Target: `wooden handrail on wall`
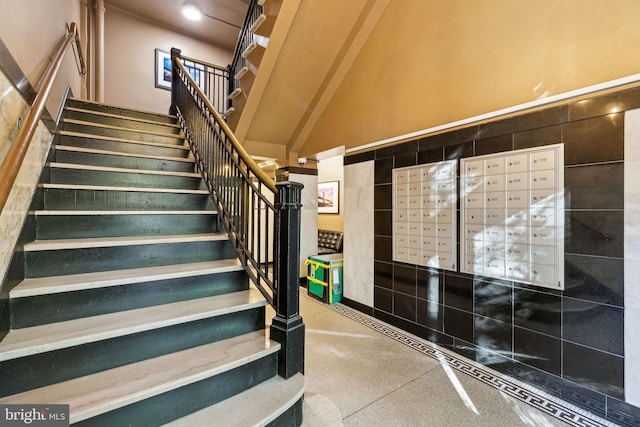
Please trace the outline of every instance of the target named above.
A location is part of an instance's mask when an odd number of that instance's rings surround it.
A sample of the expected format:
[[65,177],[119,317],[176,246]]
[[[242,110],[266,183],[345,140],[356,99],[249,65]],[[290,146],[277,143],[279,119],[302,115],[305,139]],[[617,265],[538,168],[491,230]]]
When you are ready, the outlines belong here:
[[82,52],[79,41],[78,29],[76,23],[72,23],[69,27],[69,32],[62,41],[52,56],[51,62],[41,78],[41,87],[39,88],[29,112],[13,143],[9,149],[0,167],[0,214],[3,210],[22,164],[39,123],[47,101],[65,55],[67,51],[73,42],[77,42],[77,50],[81,67],[80,74],[86,73]]
[[81,47],[81,44],[79,35],[79,31],[77,27],[76,23],[72,23],[67,27],[70,35],[75,33],[74,40],[76,47],[76,51],[78,58],[79,64],[79,73],[84,76],[87,72],[85,63]]

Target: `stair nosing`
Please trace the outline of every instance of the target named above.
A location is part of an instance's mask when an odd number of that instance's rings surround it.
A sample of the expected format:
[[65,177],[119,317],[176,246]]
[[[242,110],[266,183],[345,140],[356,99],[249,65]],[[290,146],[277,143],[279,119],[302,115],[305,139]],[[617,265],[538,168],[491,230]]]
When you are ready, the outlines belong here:
[[221,260],[184,264],[146,267],[131,269],[99,272],[83,273],[51,277],[29,278],[23,280],[10,291],[10,299],[54,294],[67,292],[110,287],[186,277],[195,277],[208,274],[223,273],[244,270],[238,259],[225,259]]
[[89,122],[75,119],[63,118],[62,121],[63,124],[81,125],[82,126],[94,127],[112,130],[146,134],[155,136],[162,137],[174,138],[180,140],[185,140],[184,135],[150,131],[123,127],[101,124],[102,123]]
[[[280,350],[280,344],[265,338],[263,331],[257,331],[187,349],[103,371],[0,399],[4,403],[42,399],[45,394],[48,398],[47,403],[52,404],[61,403],[70,405],[70,422],[75,423],[200,381],[268,356]],[[221,356],[216,359],[212,354]]]
[[241,54],[241,57],[245,59],[258,47],[258,43],[257,43],[254,41],[250,43]]
[[[279,376],[274,376],[251,388],[222,401],[163,425],[162,427],[184,427],[198,425],[205,425],[202,421],[215,419],[216,423],[228,427],[240,427],[248,425],[255,426],[264,426],[268,425],[304,396],[304,376],[300,373],[286,380]],[[262,398],[270,399],[274,394],[279,398],[283,397],[281,391],[288,381],[292,381],[291,386],[295,388],[295,392],[286,395],[286,401],[280,401],[277,410],[267,414],[262,412],[255,415],[246,413],[240,418],[233,412],[238,408],[247,407],[247,412],[255,410],[256,403]]]
[[263,12],[255,21],[252,25],[249,30],[250,33],[255,33],[261,25],[265,22],[267,18],[265,14]]
[[29,252],[55,250],[96,248],[115,247],[178,243],[187,243],[210,241],[219,241],[229,239],[225,233],[195,233],[192,234],[158,235],[150,236],[136,236],[114,237],[89,238],[71,239],[41,240],[35,240],[24,245],[24,252]]
[[115,142],[135,144],[152,146],[162,148],[181,149],[187,151],[191,149],[184,144],[169,144],[146,141],[134,140],[123,138],[112,137],[104,135],[99,135],[87,133],[70,131],[66,130],[61,130],[57,132],[61,136],[68,136],[72,137],[85,138],[96,139]]
[[107,104],[90,100],[78,98],[71,97],[70,100],[75,102],[84,103],[118,109],[131,111],[133,112],[146,114],[153,115],[161,117],[173,119],[177,119],[177,116],[173,115],[168,115],[166,114],[153,112],[127,107],[115,105]]
[[229,94],[227,98],[230,100],[233,100],[243,92],[241,87],[237,87],[231,94]]
[[56,150],[71,152],[76,152],[101,155],[109,155],[123,157],[127,157],[157,160],[161,160],[186,163],[195,163],[195,159],[188,157],[180,157],[160,156],[116,151],[95,149],[83,147],[68,146],[62,144],[58,144],[53,147]]
[[38,184],[39,187],[44,188],[59,189],[80,190],[103,191],[143,192],[166,193],[187,194],[206,195],[210,193],[206,190],[199,190],[179,189],[165,188],[143,187],[126,187],[106,186],[71,184],[58,184],[44,183],[42,184]]
[[199,173],[191,172],[180,172],[144,169],[122,168],[118,168],[103,166],[56,162],[48,162],[45,166],[55,169],[66,169],[81,170],[107,172],[140,174],[149,175],[170,176],[177,177],[196,178],[200,179],[201,175]]
[[239,80],[249,71],[249,67],[245,65],[241,69],[234,77],[235,80]]
[[123,311],[12,330],[0,342],[0,362],[86,344],[107,340],[124,336],[219,316],[265,306],[268,304],[260,292],[252,286],[249,290],[230,293]]
[[110,113],[76,107],[69,107],[71,106],[65,108],[65,110],[69,111],[89,114],[104,117],[116,119],[120,119],[135,122],[172,128],[181,129],[181,126],[177,123],[173,123],[161,122],[140,118]]

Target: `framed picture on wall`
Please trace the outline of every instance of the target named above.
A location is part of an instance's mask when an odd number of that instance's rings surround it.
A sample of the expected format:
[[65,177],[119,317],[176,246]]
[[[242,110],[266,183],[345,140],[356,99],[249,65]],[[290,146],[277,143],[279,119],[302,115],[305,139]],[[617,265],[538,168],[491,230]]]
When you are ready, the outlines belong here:
[[331,182],[318,183],[318,194],[317,198],[318,202],[318,213],[339,214],[339,181],[331,181]]
[[171,56],[169,52],[161,49],[155,48],[155,87],[164,89],[171,90],[172,71]]

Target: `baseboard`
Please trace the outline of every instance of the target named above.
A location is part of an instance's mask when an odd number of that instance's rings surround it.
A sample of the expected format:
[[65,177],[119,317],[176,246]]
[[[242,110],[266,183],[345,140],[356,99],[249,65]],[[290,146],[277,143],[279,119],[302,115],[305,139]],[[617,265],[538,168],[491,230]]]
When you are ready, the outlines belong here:
[[341,303],[349,307],[359,311],[365,314],[373,317],[374,315],[374,310],[373,308],[366,305],[350,299],[343,296],[342,299]]

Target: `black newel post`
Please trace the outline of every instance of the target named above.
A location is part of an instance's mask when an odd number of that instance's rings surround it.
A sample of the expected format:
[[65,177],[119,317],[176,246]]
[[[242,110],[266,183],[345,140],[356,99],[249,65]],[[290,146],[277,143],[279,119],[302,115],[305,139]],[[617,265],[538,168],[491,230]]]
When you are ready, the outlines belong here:
[[305,329],[303,321],[299,313],[299,288],[300,254],[301,198],[302,184],[293,182],[281,182],[276,184],[278,191],[275,202],[276,216],[276,254],[275,254],[277,285],[275,301],[276,316],[273,320],[270,331],[270,338],[280,343],[282,347],[278,357],[278,374],[286,380],[299,372],[304,372],[304,355]]
[[235,76],[233,66],[233,64],[229,64],[227,67],[227,93],[223,95],[227,100],[226,110],[233,106],[233,99],[229,99],[229,95],[235,90]]
[[176,48],[171,48],[171,59],[172,79],[171,100],[171,104],[169,114],[174,115],[177,113],[176,104],[177,106],[177,84],[179,80],[179,76],[175,64],[176,58],[179,58],[181,55],[181,50]]

